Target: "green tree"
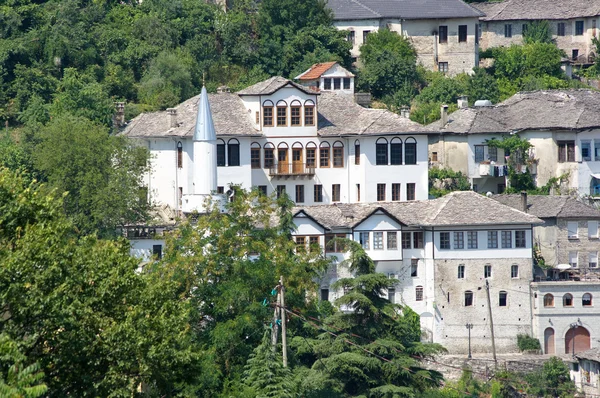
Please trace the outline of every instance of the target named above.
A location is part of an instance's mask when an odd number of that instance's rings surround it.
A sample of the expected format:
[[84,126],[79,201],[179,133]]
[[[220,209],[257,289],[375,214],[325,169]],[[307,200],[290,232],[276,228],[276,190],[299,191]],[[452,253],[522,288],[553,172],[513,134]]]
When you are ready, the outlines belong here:
[[533,177],[529,171],[522,173],[521,166],[530,166],[537,161],[530,155],[530,149],[534,146],[528,141],[517,134],[503,136],[501,141],[494,137],[486,141],[489,147],[493,147],[500,148],[509,154],[507,162],[508,169],[506,193],[510,193],[519,192],[524,190],[531,191],[535,189],[535,185]]
[[549,22],[546,20],[540,20],[536,21],[533,21],[524,26],[528,27],[523,34],[524,44],[541,43],[546,43],[550,44],[554,42],[552,38],[552,34]]
[[457,191],[466,191],[471,190],[471,185],[467,176],[461,172],[456,172],[450,169],[434,167],[429,169],[429,194],[435,197],[440,197],[450,192]]
[[122,137],[110,135],[107,128],[93,123],[86,119],[64,113],[36,132],[30,149],[35,169],[39,171],[41,177],[60,192],[68,192],[64,202],[65,210],[82,233],[97,232],[104,236],[114,235],[117,226],[145,221],[149,204],[144,200],[140,200],[141,179],[147,168],[148,153],[146,149],[138,146]]
[[47,392],[47,386],[39,383],[44,376],[39,370],[39,364],[25,365],[27,358],[20,352],[16,342],[6,335],[0,333],[0,396],[8,398],[36,398],[41,397]]
[[474,74],[470,77],[467,88],[467,94],[471,103],[473,103],[478,100],[488,100],[494,103],[500,102],[500,94],[497,82],[484,68],[474,68]]

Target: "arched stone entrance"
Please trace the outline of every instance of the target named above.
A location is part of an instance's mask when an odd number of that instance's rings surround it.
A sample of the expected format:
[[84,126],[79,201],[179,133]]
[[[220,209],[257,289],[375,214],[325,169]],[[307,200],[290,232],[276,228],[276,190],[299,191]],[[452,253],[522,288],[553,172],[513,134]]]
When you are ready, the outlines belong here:
[[568,329],[565,335],[565,353],[568,354],[576,353],[584,351],[590,349],[591,345],[590,333],[586,328],[582,326],[577,327]]
[[555,333],[553,328],[549,327],[545,329],[544,334],[544,353],[547,354],[555,354]]

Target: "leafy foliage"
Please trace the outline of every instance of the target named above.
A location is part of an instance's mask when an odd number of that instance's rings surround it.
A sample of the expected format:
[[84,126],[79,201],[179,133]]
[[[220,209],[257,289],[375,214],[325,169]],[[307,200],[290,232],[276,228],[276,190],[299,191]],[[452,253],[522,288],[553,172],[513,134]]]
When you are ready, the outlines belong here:
[[472,189],[467,176],[461,172],[456,172],[450,169],[434,167],[429,169],[429,194],[435,197],[440,197],[452,191],[467,191]]
[[541,349],[541,346],[539,340],[532,337],[526,334],[518,334],[517,337],[517,344],[519,348],[520,351],[531,350],[537,350]]
[[552,34],[549,22],[546,20],[538,20],[530,22],[526,26],[526,30],[523,36],[524,42],[525,44],[538,43],[554,43],[552,38]]
[[0,396],[10,398],[36,398],[41,397],[47,392],[47,386],[39,383],[44,376],[39,370],[39,364],[35,363],[27,366],[25,364],[27,358],[19,350],[17,343],[5,334],[0,334]]

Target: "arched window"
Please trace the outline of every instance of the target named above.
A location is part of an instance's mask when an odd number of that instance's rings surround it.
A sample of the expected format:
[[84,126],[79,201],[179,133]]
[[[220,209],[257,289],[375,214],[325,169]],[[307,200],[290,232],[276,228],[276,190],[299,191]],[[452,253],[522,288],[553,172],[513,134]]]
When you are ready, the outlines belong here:
[[275,148],[273,144],[269,142],[264,145],[264,168],[269,169],[273,167],[274,165],[274,152]]
[[333,167],[339,168],[344,167],[344,144],[340,141],[336,141],[333,145]]
[[544,296],[544,307],[554,307],[554,296],[551,294],[549,293]]
[[555,340],[554,342],[555,334],[554,329],[550,327],[549,327],[545,329],[544,334],[544,354],[555,354]]
[[360,163],[360,141],[355,139],[354,148],[355,151],[354,158],[355,165],[359,165]]
[[289,160],[289,148],[287,143],[283,142],[278,144],[277,152],[277,156],[278,172],[281,174],[289,174],[290,167]]
[[179,141],[177,144],[177,166],[178,168],[182,168],[183,166],[183,150],[182,143]]
[[302,106],[300,102],[301,101],[295,100],[291,102],[290,109],[290,122],[291,126],[300,126],[302,125],[301,116],[301,112]]
[[423,301],[423,286],[416,286],[415,291],[415,297],[416,301]]
[[277,126],[280,127],[286,127],[287,125],[287,104],[285,101],[281,100],[277,102]]
[[390,164],[393,165],[401,165],[402,163],[402,141],[399,137],[395,137],[391,139],[390,152]]
[[256,169],[262,168],[261,167],[261,147],[259,143],[255,142],[254,141],[251,145],[251,168]]
[[315,143],[314,142],[310,142],[306,144],[306,167],[316,167],[316,153],[317,147]]
[[464,296],[464,306],[473,306],[473,292],[471,291],[465,291]]
[[222,139],[218,139],[217,142],[217,166],[225,166],[226,164],[225,147],[225,143]]
[[507,297],[508,293],[505,291],[500,291],[499,294],[499,306],[507,306]]
[[273,122],[273,110],[274,106],[272,102],[268,100],[263,102],[263,125],[266,127],[273,127],[274,123]]
[[563,296],[563,306],[566,307],[572,307],[573,305],[573,297],[571,294],[567,293]]
[[311,100],[307,100],[304,104],[304,116],[305,126],[314,126],[315,124],[315,105],[313,101]]
[[327,142],[322,142],[320,145],[319,156],[320,160],[319,164],[321,168],[326,168],[330,167],[330,144]]
[[585,293],[582,297],[582,304],[584,307],[591,306],[592,306],[592,295],[589,293]]
[[388,165],[388,141],[384,138],[379,138],[376,142],[376,165]]
[[228,166],[240,166],[240,145],[238,140],[236,139],[230,139],[227,146],[228,148],[227,154],[228,162]]
[[410,164],[417,164],[417,144],[416,140],[412,137],[410,137],[405,140],[405,164],[409,165]]

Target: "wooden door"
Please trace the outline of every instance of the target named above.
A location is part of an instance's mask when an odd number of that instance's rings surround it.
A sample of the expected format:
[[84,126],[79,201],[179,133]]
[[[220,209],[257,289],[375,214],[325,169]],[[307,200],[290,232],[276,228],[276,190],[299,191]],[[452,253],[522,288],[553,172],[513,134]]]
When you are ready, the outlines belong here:
[[[567,331],[565,337],[565,354],[569,354],[582,352],[590,349],[590,333],[585,327],[579,326],[576,328],[572,328]],[[574,351],[573,348],[573,343],[574,345]]]
[[289,174],[289,170],[288,155],[288,149],[286,148],[279,148],[278,151],[278,173],[281,174]]
[[294,174],[301,174],[303,170],[303,163],[302,148],[293,148],[292,151],[292,169]]
[[544,332],[544,354],[555,354],[555,346],[554,329],[552,328],[547,328]]

